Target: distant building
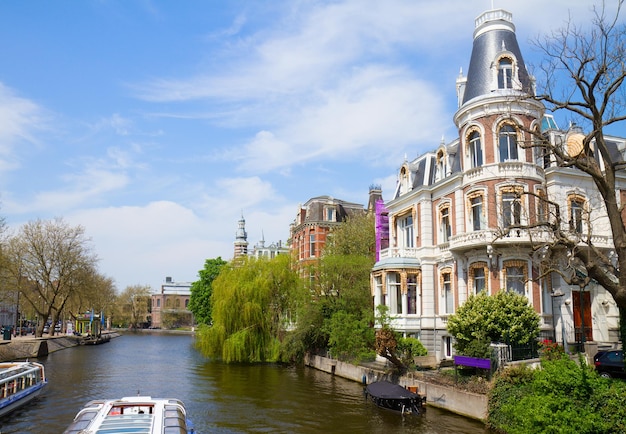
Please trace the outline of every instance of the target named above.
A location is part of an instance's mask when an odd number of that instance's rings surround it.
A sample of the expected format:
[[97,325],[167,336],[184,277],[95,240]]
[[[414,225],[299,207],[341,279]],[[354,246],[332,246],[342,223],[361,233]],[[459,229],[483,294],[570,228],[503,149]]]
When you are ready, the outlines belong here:
[[238,227],[234,244],[234,258],[241,256],[246,256],[248,253],[248,248],[247,233],[245,229],[245,220],[242,214],[242,216],[238,223]]
[[0,301],[0,326],[8,326],[15,327],[17,322],[19,306],[19,293],[16,291],[4,291],[1,296]]
[[292,253],[301,266],[312,264],[320,257],[331,229],[346,221],[349,216],[365,213],[363,205],[349,202],[327,196],[318,196],[308,200],[304,205],[300,205],[295,219],[290,228],[290,241]]
[[166,328],[189,327],[193,325],[194,321],[192,312],[188,309],[191,293],[191,282],[174,282],[171,277],[166,277],[166,283],[161,286],[160,293],[152,295],[151,299],[152,305],[152,321],[151,326],[155,328]]
[[279,255],[284,254],[288,254],[290,250],[288,246],[283,245],[280,240],[276,243],[272,243],[266,247],[265,242],[264,236],[263,234],[261,241],[254,246],[250,256],[258,258],[265,258],[272,259]]

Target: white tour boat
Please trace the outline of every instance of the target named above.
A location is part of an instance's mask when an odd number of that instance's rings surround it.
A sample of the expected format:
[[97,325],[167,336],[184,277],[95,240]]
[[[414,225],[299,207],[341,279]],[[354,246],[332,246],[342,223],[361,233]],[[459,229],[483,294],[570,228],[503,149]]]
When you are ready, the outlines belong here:
[[89,402],[79,411],[71,425],[66,430],[64,434],[130,433],[145,434],[190,434],[194,433],[191,421],[187,417],[185,408],[182,402],[176,399],[154,398],[147,396],[136,396],[110,400],[94,400]]
[[27,362],[0,362],[0,417],[1,417],[26,404],[39,395],[47,383],[44,371],[44,367],[41,363]]

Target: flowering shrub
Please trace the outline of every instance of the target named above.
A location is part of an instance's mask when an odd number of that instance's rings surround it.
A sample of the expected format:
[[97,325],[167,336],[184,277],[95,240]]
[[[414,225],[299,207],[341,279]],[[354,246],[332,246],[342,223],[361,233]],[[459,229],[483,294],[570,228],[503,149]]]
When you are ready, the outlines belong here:
[[539,353],[541,360],[558,360],[567,357],[563,347],[557,343],[550,340],[543,340],[540,344]]

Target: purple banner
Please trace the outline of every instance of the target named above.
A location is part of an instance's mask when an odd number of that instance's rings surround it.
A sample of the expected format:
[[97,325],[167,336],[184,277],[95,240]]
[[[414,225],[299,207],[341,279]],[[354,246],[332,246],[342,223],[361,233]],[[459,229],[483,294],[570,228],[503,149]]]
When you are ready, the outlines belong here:
[[466,356],[454,356],[454,364],[457,365],[472,367],[484,369],[491,369],[491,359],[484,359]]

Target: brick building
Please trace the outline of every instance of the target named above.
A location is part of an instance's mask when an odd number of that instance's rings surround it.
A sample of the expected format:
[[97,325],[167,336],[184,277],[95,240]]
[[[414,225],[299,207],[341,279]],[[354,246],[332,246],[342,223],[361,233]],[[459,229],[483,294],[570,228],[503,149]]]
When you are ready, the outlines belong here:
[[365,212],[363,205],[349,202],[327,196],[318,196],[308,200],[304,205],[300,205],[295,219],[290,226],[290,244],[292,253],[302,267],[315,264],[319,258],[331,229],[345,221],[349,216]]
[[191,282],[174,282],[171,277],[166,277],[166,282],[161,287],[160,293],[151,296],[152,309],[151,326],[155,328],[168,328],[189,327],[193,326],[194,322],[193,314],[188,308],[191,292]]

